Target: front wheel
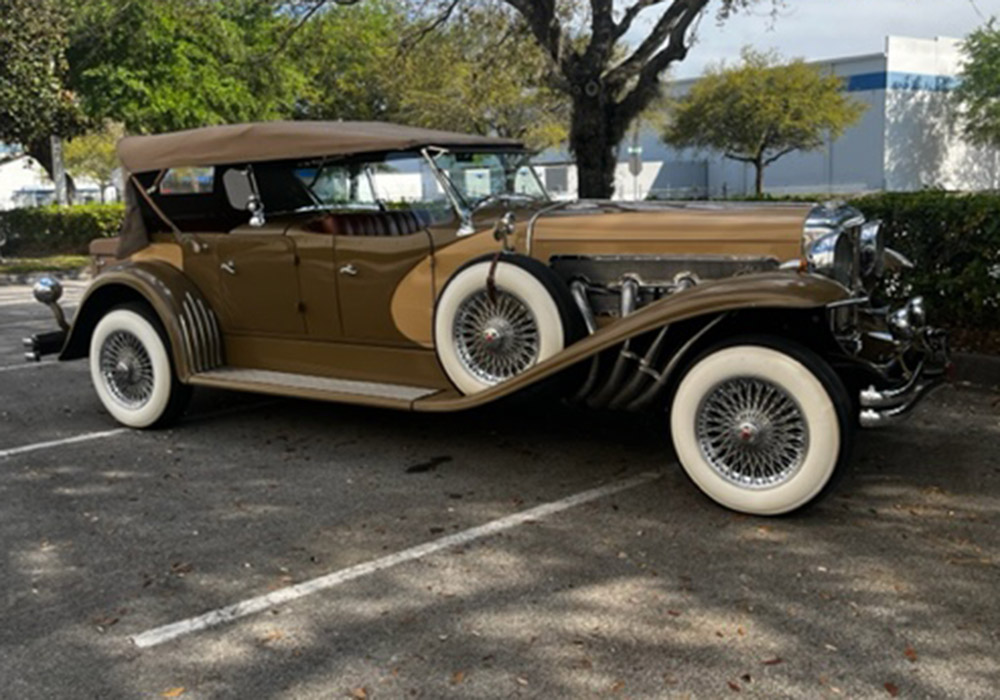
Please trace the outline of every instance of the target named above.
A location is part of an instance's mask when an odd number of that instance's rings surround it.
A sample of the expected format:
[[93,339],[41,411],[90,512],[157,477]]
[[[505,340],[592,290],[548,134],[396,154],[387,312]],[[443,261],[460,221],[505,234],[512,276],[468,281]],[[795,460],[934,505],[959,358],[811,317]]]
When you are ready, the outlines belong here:
[[[475,394],[512,378],[562,351],[582,334],[581,321],[565,286],[550,269],[535,260],[519,256],[505,256],[494,263],[488,259],[475,260],[459,270],[446,285],[437,304],[434,323],[435,348],[442,367],[455,386],[466,395]],[[487,282],[492,270],[494,289],[489,289]]]
[[671,405],[670,423],[674,445],[682,467],[695,484],[714,501],[730,509],[754,515],[778,515],[799,509],[823,494],[846,467],[851,439],[850,400],[842,383],[827,363],[809,349],[775,338],[741,340],[709,350],[692,363],[680,382]]
[[182,412],[190,395],[190,387],[182,384],[176,378],[164,333],[158,320],[149,308],[141,304],[127,304],[114,308],[100,319],[91,338],[89,360],[92,382],[99,398],[107,411],[120,423],[133,428],[163,427],[176,419]]

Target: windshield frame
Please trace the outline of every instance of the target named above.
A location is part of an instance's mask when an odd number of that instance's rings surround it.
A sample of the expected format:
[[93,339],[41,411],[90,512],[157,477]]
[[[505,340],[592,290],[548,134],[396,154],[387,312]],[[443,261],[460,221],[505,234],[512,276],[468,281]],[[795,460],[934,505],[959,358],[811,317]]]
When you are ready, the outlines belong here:
[[[444,155],[460,153],[507,156],[523,156],[523,161],[517,168],[526,167],[542,195],[536,199],[542,205],[550,204],[554,201],[545,186],[536,169],[535,165],[531,160],[534,152],[522,149],[501,148],[491,149],[479,147],[473,148],[450,149],[441,147],[427,147],[422,152],[434,170],[461,218],[470,223],[479,203],[495,195],[487,195],[470,202],[461,189],[454,183],[449,172],[440,166],[436,159]],[[506,197],[512,199],[522,197],[526,198],[530,196],[508,193],[496,196],[500,201]]]

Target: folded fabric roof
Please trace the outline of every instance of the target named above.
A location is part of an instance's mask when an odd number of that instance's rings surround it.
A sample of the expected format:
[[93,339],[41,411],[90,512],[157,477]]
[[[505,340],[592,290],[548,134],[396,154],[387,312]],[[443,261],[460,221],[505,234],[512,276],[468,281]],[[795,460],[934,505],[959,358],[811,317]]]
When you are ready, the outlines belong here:
[[139,173],[175,167],[226,164],[313,157],[333,156],[415,149],[431,146],[446,147],[522,148],[522,143],[511,139],[477,136],[380,122],[274,121],[245,124],[214,126],[157,135],[124,137],[118,144],[119,159],[127,171]]

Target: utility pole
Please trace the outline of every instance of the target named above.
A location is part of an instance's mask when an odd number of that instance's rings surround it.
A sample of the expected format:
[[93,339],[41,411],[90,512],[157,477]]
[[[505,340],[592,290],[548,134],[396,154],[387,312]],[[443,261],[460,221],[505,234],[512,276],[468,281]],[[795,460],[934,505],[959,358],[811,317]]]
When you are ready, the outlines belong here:
[[58,136],[52,136],[50,140],[55,197],[55,203],[61,206],[65,206],[69,204],[67,189],[66,175],[63,158],[62,145],[62,139]]
[[643,170],[642,153],[642,148],[639,144],[639,129],[638,124],[633,132],[632,145],[628,148],[629,160],[629,170],[633,178],[633,199],[639,201],[639,176]]

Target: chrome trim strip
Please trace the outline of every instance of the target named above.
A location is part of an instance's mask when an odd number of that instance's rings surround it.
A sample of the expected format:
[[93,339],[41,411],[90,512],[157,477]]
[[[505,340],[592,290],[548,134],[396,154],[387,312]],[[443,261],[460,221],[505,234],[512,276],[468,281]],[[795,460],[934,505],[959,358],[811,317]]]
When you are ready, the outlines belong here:
[[575,202],[571,200],[553,203],[555,204],[539,209],[531,218],[528,223],[526,231],[525,248],[525,254],[531,257],[533,244],[534,232],[537,221],[544,215],[562,208],[564,208]]
[[593,310],[589,302],[586,291],[586,286],[583,282],[576,280],[571,283],[570,290],[576,304],[580,311],[589,334],[593,334],[597,328],[596,321]]
[[721,314],[709,322],[682,345],[674,354],[651,386],[625,408],[630,411],[639,410],[653,401],[658,395],[681,361],[694,344],[729,315],[728,312]]

